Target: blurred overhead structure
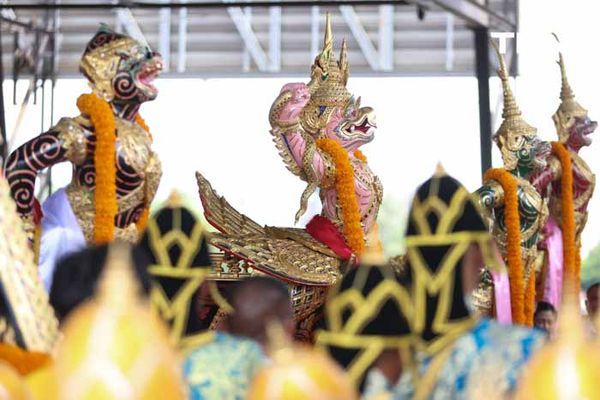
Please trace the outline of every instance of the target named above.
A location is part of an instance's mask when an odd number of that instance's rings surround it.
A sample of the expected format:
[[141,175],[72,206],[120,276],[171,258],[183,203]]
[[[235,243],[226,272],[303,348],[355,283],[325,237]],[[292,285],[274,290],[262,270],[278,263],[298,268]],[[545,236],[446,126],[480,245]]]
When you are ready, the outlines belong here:
[[[26,107],[32,93],[34,98],[46,79],[79,76],[78,65],[82,50],[101,22],[147,43],[162,54],[168,68],[163,76],[180,77],[306,75],[306,67],[319,49],[326,12],[331,12],[336,40],[348,38],[348,57],[353,76],[367,75],[422,76],[476,76],[479,83],[482,169],[491,167],[491,121],[489,95],[490,64],[488,46],[490,32],[516,32],[518,19],[517,0],[319,0],[284,1],[224,0],[200,1],[129,1],[107,0],[90,2],[58,1],[0,1],[1,19],[0,23],[2,66],[0,78],[28,76],[32,83],[21,108]],[[2,138],[7,136],[1,124]],[[508,51],[514,53],[515,46],[510,46]]]
[[[265,7],[266,1],[251,1],[170,2],[163,0],[140,2],[97,1],[84,3],[64,0],[57,4],[41,4],[37,2],[15,1],[5,2],[19,20],[44,24],[45,12],[49,9],[59,10],[57,69],[59,76],[75,76],[82,48],[101,22],[148,42],[154,49],[159,50],[168,62],[170,76],[189,76],[236,75],[242,72],[256,74],[304,74],[308,60],[314,57],[314,43],[320,39],[325,12],[331,12],[337,39],[348,38],[349,61],[355,75],[377,72],[399,75],[475,75],[475,63],[472,27],[512,33],[516,25],[516,0],[424,0],[402,1],[378,1],[279,1],[280,6]],[[12,37],[6,33],[3,38],[5,73],[10,73]]]

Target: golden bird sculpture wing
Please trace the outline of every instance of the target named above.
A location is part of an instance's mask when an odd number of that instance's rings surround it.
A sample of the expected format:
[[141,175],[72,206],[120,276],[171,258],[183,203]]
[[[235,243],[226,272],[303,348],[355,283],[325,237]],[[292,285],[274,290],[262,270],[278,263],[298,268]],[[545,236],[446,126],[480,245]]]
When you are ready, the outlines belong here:
[[334,284],[340,276],[341,262],[331,250],[315,240],[304,229],[269,227],[263,227],[231,206],[224,197],[218,195],[212,187],[209,181],[201,174],[197,173],[200,198],[204,208],[204,213],[209,223],[221,233],[211,234],[210,243],[225,252],[249,263],[258,271],[290,283],[315,286],[328,286]]

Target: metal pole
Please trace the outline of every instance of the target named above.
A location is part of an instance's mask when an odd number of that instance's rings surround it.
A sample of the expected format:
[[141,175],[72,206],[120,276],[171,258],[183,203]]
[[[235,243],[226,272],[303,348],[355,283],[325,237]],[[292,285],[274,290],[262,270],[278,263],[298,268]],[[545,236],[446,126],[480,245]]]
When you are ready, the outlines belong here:
[[0,159],[0,166],[3,165],[7,157],[8,149],[6,130],[5,112],[4,101],[4,92],[3,88],[4,78],[4,72],[2,60],[3,53],[2,40],[2,28],[0,23]]
[[478,85],[479,105],[480,139],[481,169],[483,175],[488,169],[492,167],[492,134],[490,104],[490,94],[489,81],[490,73],[489,50],[489,33],[487,28],[474,28],[476,67],[476,73]]

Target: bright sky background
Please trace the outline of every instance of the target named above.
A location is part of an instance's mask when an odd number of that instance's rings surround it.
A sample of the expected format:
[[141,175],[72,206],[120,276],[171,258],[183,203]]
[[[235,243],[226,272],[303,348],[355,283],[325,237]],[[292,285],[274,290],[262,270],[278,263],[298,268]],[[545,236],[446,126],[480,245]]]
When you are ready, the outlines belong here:
[[[199,170],[210,180],[216,190],[227,198],[236,208],[262,224],[290,226],[299,204],[299,198],[305,184],[286,170],[271,140],[267,115],[272,102],[289,78],[239,78],[235,79],[185,80],[163,79],[157,82],[160,92],[158,99],[143,106],[142,113],[155,138],[154,147],[162,159],[164,174],[157,200],[164,199],[174,188],[198,200],[194,172]],[[432,174],[438,162],[442,162],[447,171],[474,191],[480,185],[480,170],[477,86],[475,78],[393,78],[389,77],[355,78],[351,77],[348,85],[350,92],[362,97],[362,104],[374,107],[377,113],[378,130],[374,141],[363,148],[372,169],[384,183],[384,220],[380,221],[383,236],[395,236],[404,229],[404,214],[415,187]],[[544,140],[555,140],[555,131],[550,117],[559,103],[560,74],[555,62],[558,48],[550,34],[552,30],[560,35],[571,84],[581,104],[590,110],[591,117],[600,118],[600,83],[598,57],[591,57],[593,38],[600,37],[600,27],[594,19],[600,12],[600,4],[586,0],[548,1],[521,0],[520,74],[514,90],[526,120],[538,129]],[[82,80],[59,80],[56,90],[55,116],[76,116],[75,102],[78,95],[88,91],[86,81]],[[584,237],[584,255],[599,240],[595,233],[600,231],[600,195],[596,194],[590,209],[590,217]],[[28,109],[17,140],[20,144],[40,132],[40,105]],[[16,120],[17,107],[12,106],[12,82],[6,82],[7,125],[9,136]],[[595,171],[600,171],[599,143],[581,152]],[[70,166],[64,165],[53,172],[55,187],[60,187],[70,181]],[[499,80],[491,79],[492,109],[496,108],[499,92]],[[26,84],[21,82],[18,91],[19,100],[25,94]],[[314,203],[310,212],[318,213],[318,206]],[[495,165],[501,165],[495,148]]]

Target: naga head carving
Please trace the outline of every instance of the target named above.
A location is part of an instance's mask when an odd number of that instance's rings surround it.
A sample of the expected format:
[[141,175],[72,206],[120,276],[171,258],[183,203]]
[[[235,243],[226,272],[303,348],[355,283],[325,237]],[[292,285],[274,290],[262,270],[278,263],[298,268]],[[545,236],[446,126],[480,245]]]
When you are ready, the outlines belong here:
[[575,99],[575,95],[568,82],[566,72],[565,65],[562,53],[559,53],[559,59],[558,64],[561,71],[561,91],[560,95],[561,103],[552,117],[559,137],[559,141],[566,144],[573,149],[578,150],[582,147],[590,145],[592,140],[589,136],[594,132],[597,126],[597,122],[590,119],[588,115],[588,111],[579,104]]
[[311,68],[311,81],[307,84],[297,83],[285,85],[271,108],[270,119],[272,125],[282,127],[299,123],[303,131],[307,133],[315,139],[322,138],[332,138],[348,149],[355,149],[373,140],[376,128],[374,109],[367,107],[361,107],[360,98],[353,97],[346,87],[349,71],[345,41],[343,42],[338,61],[334,53],[330,17],[327,15],[323,49],[317,56]]
[[109,30],[107,26],[101,25],[99,30],[87,45],[80,62],[80,71],[87,77],[94,92],[107,101],[126,103],[140,103],[156,99],[158,91],[152,82],[162,70],[163,66],[161,57],[147,46],[138,42],[132,38]]
[[546,166],[551,147],[549,143],[541,140],[537,135],[537,129],[528,124],[522,117],[514,96],[511,90],[508,78],[508,74],[504,60],[495,44],[500,66],[498,73],[502,83],[503,90],[504,104],[502,117],[503,121],[500,127],[493,137],[501,152],[504,165],[507,170],[512,171],[516,171],[523,176],[535,171],[539,171]]

